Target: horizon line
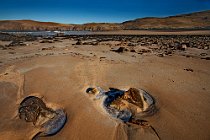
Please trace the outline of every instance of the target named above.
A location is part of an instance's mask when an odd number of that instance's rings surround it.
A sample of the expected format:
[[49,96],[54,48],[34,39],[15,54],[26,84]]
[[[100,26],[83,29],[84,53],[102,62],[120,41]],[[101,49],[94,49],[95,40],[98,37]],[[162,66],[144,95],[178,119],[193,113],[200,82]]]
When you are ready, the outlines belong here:
[[164,18],[177,16],[184,15],[188,14],[197,13],[203,12],[210,11],[210,9],[206,10],[204,10],[192,12],[187,12],[173,15],[163,16],[148,16],[140,17],[132,19],[128,19],[120,22],[93,22],[95,21],[80,23],[67,23],[63,22],[51,21],[47,21],[35,19],[0,19],[0,21],[24,21],[22,20],[29,21],[43,22],[46,23],[55,23],[60,24],[73,25],[71,24],[76,25],[92,24],[120,24],[127,21],[130,21],[138,19],[151,18]]

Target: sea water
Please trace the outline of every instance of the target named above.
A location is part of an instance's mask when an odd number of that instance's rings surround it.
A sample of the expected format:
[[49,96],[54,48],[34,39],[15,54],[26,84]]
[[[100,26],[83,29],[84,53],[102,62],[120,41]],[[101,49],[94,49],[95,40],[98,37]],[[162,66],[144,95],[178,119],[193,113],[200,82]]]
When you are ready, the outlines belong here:
[[49,36],[54,36],[59,34],[66,35],[88,35],[92,33],[89,31],[2,31],[2,32],[11,34],[20,35],[25,35],[40,36],[44,36],[42,37]]

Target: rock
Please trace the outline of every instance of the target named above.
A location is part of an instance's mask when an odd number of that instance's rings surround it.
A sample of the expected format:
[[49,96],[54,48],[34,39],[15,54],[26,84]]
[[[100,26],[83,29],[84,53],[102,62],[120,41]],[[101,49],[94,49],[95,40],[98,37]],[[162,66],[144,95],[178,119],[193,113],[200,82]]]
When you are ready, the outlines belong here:
[[172,53],[172,51],[173,50],[169,49],[165,52],[165,55],[171,55]]
[[47,50],[52,50],[56,47],[53,46],[52,47],[44,48],[41,49],[42,51]]
[[142,49],[138,51],[141,53],[151,53],[151,50],[149,49]]
[[193,69],[189,68],[185,68],[184,70],[191,72],[193,72]]
[[116,50],[110,50],[118,53],[124,53],[122,52],[126,51],[128,50],[124,47],[120,47]]
[[210,60],[210,57],[207,57],[204,59],[209,60]]
[[0,40],[5,41],[33,41],[37,39],[35,36],[27,35],[15,35],[13,34],[0,32]]
[[164,53],[159,53],[161,54],[157,54],[157,56],[162,57],[166,56],[165,55]]
[[128,43],[127,47],[128,46],[136,46],[136,44],[132,43]]
[[99,87],[95,88],[88,88],[86,91],[86,93],[91,94],[95,96],[95,100],[97,100],[104,99],[100,101],[102,101],[103,107],[108,114],[115,118],[117,118],[123,121],[124,122],[129,122],[131,117],[134,118],[137,114],[141,116],[149,115],[153,115],[154,114],[156,109],[155,106],[155,102],[153,98],[150,94],[145,91],[141,89],[131,88],[128,90],[127,91],[121,90],[114,88],[110,88],[110,90],[106,92]]
[[8,47],[19,46],[25,46],[29,44],[27,44],[22,41],[12,41],[8,46]]
[[184,43],[180,44],[182,43],[175,41],[177,42],[171,43],[168,44],[169,48],[173,49],[174,50],[175,49],[185,51],[187,47],[188,46]]
[[35,139],[40,136],[46,136],[55,134],[61,129],[62,129],[67,119],[66,113],[61,109],[57,109],[53,110],[52,108],[48,108],[44,102],[43,101],[43,100],[35,96],[28,96],[20,103],[19,110],[19,118],[26,121],[27,122],[32,122],[36,127],[40,127],[40,131],[42,132],[39,132],[35,135],[33,139]]
[[187,45],[186,44],[182,44],[181,47],[180,49],[179,47],[180,50],[185,51],[187,49]]
[[54,41],[52,40],[41,40],[40,43],[54,43]]
[[6,46],[0,45],[0,49],[4,49],[5,47]]
[[209,46],[206,46],[202,49],[207,50],[209,49]]
[[210,57],[203,57],[205,58],[201,58],[201,59],[210,60]]
[[81,40],[78,39],[75,45],[82,45],[82,44]]
[[205,56],[209,54],[206,53],[201,53],[200,56]]
[[131,49],[130,52],[136,52],[135,49]]
[[[98,45],[100,43],[96,41],[92,41],[94,42],[85,42],[81,45]],[[79,44],[79,43],[78,42],[78,44]]]
[[150,94],[143,90],[142,89],[130,88],[129,90],[125,92],[123,96],[121,97],[122,99],[127,101],[132,104],[135,105],[140,108],[140,110],[136,112],[138,113],[153,112],[155,108],[153,108],[155,104],[153,97]]

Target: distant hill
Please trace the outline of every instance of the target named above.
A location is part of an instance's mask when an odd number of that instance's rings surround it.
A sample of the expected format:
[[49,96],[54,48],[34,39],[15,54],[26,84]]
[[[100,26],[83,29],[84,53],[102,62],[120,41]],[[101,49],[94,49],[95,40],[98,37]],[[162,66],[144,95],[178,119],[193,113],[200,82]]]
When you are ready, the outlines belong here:
[[203,29],[207,28],[210,29],[210,10],[207,11],[199,12],[189,14],[185,14],[181,15],[167,17],[161,18],[154,18],[156,17],[150,18],[141,18],[134,20],[124,22],[123,25],[124,29],[159,29]]
[[151,29],[210,29],[210,10],[206,11],[205,11],[188,14],[173,16],[161,18],[152,17],[142,18],[137,19],[128,21],[121,23],[89,23],[80,25],[76,24],[63,24],[51,22],[42,22],[30,20],[0,20],[0,30],[4,30],[23,31],[31,31],[52,30],[82,30],[99,31],[120,30],[130,30]]
[[10,30],[25,31],[29,30],[33,31],[48,30],[69,30],[74,27],[73,26],[73,25],[62,24],[58,23],[50,22],[42,22],[30,20],[3,20],[1,21],[0,22],[0,30]]

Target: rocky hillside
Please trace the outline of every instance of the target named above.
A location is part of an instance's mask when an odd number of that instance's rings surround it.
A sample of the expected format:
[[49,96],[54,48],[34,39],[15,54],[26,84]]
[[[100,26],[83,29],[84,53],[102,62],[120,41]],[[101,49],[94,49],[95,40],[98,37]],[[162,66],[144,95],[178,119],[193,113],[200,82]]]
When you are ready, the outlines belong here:
[[154,18],[156,17],[150,18],[140,18],[135,20],[129,21],[122,23],[125,30],[126,29],[166,29],[205,29],[205,28],[210,29],[210,10],[201,12],[194,13],[181,15],[173,16],[162,18]]
[[51,22],[42,22],[30,20],[2,20],[4,21],[0,21],[0,30],[13,30],[24,31],[29,30],[33,31],[48,30],[68,30],[74,27],[72,26],[74,25],[69,25],[57,23]]
[[80,25],[72,24],[64,24],[49,22],[42,22],[30,20],[0,20],[0,30],[10,30],[23,31],[27,31],[54,30],[80,30],[99,31],[120,30],[129,30],[150,29],[210,29],[210,10],[206,11],[200,12],[195,13],[173,16],[161,18],[150,17],[146,18],[141,18],[121,23],[89,23]]

